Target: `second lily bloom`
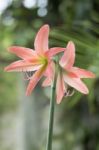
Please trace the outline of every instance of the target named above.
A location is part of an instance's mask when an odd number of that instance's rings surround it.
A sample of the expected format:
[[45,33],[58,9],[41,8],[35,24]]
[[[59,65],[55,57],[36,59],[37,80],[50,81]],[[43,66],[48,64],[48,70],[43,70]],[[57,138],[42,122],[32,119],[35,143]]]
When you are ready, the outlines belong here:
[[[58,66],[57,78],[56,83],[56,98],[58,105],[61,102],[64,95],[64,94],[68,92],[68,90],[69,86],[74,88],[80,92],[84,94],[88,94],[89,92],[87,86],[83,83],[81,79],[84,78],[94,78],[95,76],[92,72],[76,67],[72,66],[74,65],[75,57],[75,46],[73,42],[71,41],[69,41],[63,55],[59,61]],[[48,75],[45,81],[44,80],[43,86],[49,86],[51,84],[51,80],[52,80],[49,75],[49,78]],[[53,75],[53,72],[52,73]]]

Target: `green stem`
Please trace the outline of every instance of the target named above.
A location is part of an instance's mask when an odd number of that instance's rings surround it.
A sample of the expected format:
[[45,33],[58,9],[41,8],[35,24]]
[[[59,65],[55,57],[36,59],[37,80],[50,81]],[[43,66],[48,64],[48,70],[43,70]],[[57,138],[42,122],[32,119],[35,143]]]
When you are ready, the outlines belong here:
[[52,90],[51,93],[50,107],[50,111],[49,122],[48,137],[47,142],[47,146],[46,150],[52,150],[52,144],[53,130],[53,126],[54,118],[54,114],[55,100],[55,95],[56,83],[56,79],[54,79],[51,90]]

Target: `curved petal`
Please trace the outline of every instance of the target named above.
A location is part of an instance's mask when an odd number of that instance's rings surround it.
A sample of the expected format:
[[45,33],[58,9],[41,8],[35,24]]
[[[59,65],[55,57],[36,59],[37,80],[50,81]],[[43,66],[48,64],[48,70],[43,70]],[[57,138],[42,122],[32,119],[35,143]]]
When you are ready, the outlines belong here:
[[63,79],[60,73],[59,73],[57,78],[56,87],[56,99],[58,105],[60,102],[61,102],[65,92],[65,87]]
[[41,54],[47,51],[48,49],[48,40],[49,30],[49,26],[47,25],[45,25],[41,27],[36,36],[34,44],[35,50],[40,54]]
[[15,54],[19,57],[23,59],[29,59],[35,57],[37,57],[37,55],[35,51],[29,48],[22,47],[16,46],[11,46],[13,47],[9,47],[8,51],[9,49],[10,52]]
[[55,72],[55,65],[53,61],[51,61],[48,65],[46,70],[45,71],[44,75],[46,76],[46,79],[43,81],[42,86],[46,87],[47,86],[51,86],[51,84],[54,78]]
[[52,81],[51,78],[48,77],[43,81],[42,86],[44,87],[51,86]]
[[37,70],[43,66],[41,64],[33,63],[28,62],[24,60],[20,60],[15,62],[14,62],[9,65],[3,69],[8,72],[15,72],[13,71],[22,72],[29,71],[33,71]]
[[91,72],[84,69],[83,69],[76,67],[72,67],[71,71],[79,77],[77,78],[95,78],[95,74]]
[[74,88],[80,92],[84,94],[88,94],[89,93],[88,89],[84,83],[78,78],[71,78],[67,75],[64,74],[63,77],[64,75],[64,81],[70,86]]
[[73,42],[71,41],[68,42],[65,52],[64,53],[64,54],[61,59],[60,62],[59,62],[62,67],[68,70],[73,66],[75,59],[75,46]]
[[66,48],[56,47],[52,48],[51,47],[47,53],[49,57],[51,57],[61,52],[65,51]]
[[55,65],[53,61],[50,61],[50,63],[48,65],[44,75],[47,77],[51,78],[53,81],[53,79],[55,72]]
[[42,68],[40,69],[34,73],[32,77],[31,78],[31,79],[27,88],[26,95],[29,96],[39,81],[43,75],[44,71],[44,69]]

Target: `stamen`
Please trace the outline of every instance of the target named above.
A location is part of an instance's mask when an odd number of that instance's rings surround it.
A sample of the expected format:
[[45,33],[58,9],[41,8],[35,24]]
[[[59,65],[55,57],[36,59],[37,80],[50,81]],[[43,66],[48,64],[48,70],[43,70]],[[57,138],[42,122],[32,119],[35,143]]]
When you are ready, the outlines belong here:
[[68,89],[64,94],[65,97],[69,97],[73,95],[75,91],[73,90],[75,89]]
[[24,80],[30,80],[32,76],[32,72],[31,71],[27,72],[28,71],[24,72]]

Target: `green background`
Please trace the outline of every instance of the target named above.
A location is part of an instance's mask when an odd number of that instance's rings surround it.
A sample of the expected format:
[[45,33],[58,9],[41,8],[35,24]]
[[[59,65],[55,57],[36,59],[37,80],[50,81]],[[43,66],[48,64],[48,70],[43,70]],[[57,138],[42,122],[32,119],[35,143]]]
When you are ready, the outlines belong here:
[[46,144],[46,140],[48,124],[49,106],[50,88],[42,88],[41,85],[42,81],[38,84],[30,97],[26,97],[25,94],[26,87],[28,82],[24,80],[24,75],[21,73],[7,73],[3,71],[4,67],[10,63],[19,59],[14,55],[9,53],[7,50],[8,46],[17,45],[25,47],[34,48],[34,42],[35,36],[39,28],[44,24],[49,24],[51,29],[49,39],[49,47],[58,46],[65,47],[68,41],[71,40],[75,43],[76,47],[76,58],[75,65],[92,71],[96,74],[96,79],[88,79],[84,80],[88,87],[90,92],[87,96],[81,94],[76,91],[72,97],[65,98],[60,105],[56,105],[55,108],[54,137],[53,135],[53,150],[99,150],[99,1],[97,0],[22,0],[0,0],[0,150],[45,150]]

